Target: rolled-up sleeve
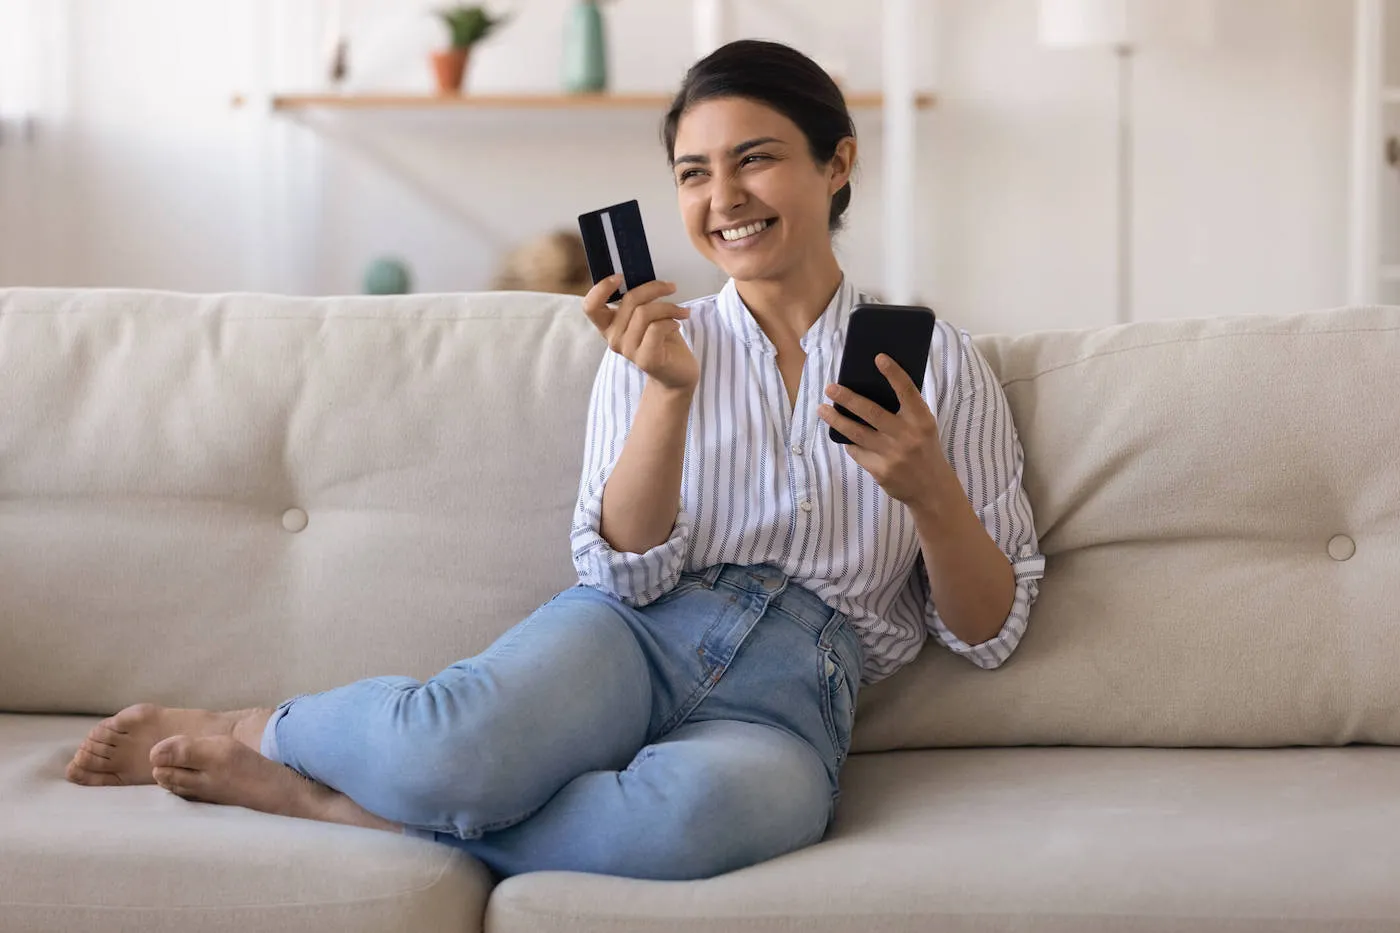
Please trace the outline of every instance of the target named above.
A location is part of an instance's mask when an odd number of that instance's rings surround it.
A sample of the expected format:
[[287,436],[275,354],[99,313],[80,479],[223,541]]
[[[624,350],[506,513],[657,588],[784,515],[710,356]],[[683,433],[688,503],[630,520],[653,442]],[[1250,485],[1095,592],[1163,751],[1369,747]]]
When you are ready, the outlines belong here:
[[1040,553],[1031,506],[1023,486],[1024,455],[1011,416],[1010,406],[991,368],[967,333],[947,328],[956,336],[949,340],[948,360],[955,364],[950,376],[951,403],[941,411],[940,428],[945,452],[985,529],[1012,565],[1016,588],[1012,607],[998,634],[974,646],[957,637],[943,622],[932,599],[922,558],[918,563],[919,584],[925,593],[925,623],[945,647],[984,669],[996,668],[1009,658],[1023,637],[1045,568],[1045,557]]
[[624,357],[608,349],[600,365],[590,397],[580,489],[571,530],[572,557],[580,583],[607,592],[628,605],[641,607],[655,600],[675,586],[682,572],[692,528],[690,517],[680,507],[668,540],[641,554],[615,551],[600,534],[603,492],[608,479],[622,451],[642,393],[646,376]]

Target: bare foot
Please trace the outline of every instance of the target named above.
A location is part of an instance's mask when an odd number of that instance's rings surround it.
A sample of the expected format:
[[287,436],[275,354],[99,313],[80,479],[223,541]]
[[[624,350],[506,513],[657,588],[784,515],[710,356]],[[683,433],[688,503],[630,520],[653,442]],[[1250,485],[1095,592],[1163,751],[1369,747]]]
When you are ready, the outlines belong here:
[[254,749],[258,747],[262,731],[273,710],[263,708],[220,712],[195,709],[168,708],[146,703],[128,707],[94,727],[80,745],[66,771],[66,778],[73,783],[92,786],[154,784],[149,754],[156,744],[173,735],[230,737]]
[[156,783],[183,798],[200,802],[240,806],[266,813],[401,832],[403,826],[379,818],[365,811],[347,797],[279,763],[270,760],[232,737],[220,735],[197,737],[179,735],[161,741],[152,750],[150,756]]

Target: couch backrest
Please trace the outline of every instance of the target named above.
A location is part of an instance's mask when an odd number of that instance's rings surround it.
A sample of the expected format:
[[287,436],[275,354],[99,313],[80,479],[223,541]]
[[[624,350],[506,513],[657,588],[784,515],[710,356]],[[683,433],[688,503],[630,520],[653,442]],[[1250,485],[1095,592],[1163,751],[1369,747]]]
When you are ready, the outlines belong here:
[[[573,579],[567,542],[589,386],[603,346],[573,299],[518,294],[317,299],[114,291],[0,290],[0,710],[104,713],[136,701],[242,707],[385,672],[424,676],[479,649]],[[1012,402],[1028,460],[1027,482],[1049,567],[1027,637],[1009,664],[989,674],[931,645],[913,666],[862,695],[858,749],[994,744],[1268,745],[1400,740],[1400,405],[1400,309],[1353,309],[1284,317],[1162,322],[1099,331],[979,338]]]
[[312,299],[239,295],[198,297],[150,292],[0,290],[0,710],[106,712],[145,698],[179,705],[238,706],[325,688],[359,677],[396,672],[422,677],[476,651],[557,591],[574,583],[567,534],[576,488],[588,394],[603,344],[574,299],[524,295]]
[[1023,644],[1008,664],[989,674],[935,650],[862,697],[859,748],[1028,744],[1256,746],[1361,742],[1400,743],[1400,307],[1335,310],[1285,316],[1166,321],[1100,330],[986,338],[979,342],[1004,384],[1027,456],[1026,483],[1048,568]]

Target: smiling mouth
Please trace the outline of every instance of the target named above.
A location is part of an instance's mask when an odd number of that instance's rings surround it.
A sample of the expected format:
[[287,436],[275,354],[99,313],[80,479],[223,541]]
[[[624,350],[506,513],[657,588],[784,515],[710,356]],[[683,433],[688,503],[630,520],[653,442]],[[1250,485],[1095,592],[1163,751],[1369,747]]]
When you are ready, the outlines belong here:
[[712,235],[718,237],[727,244],[740,244],[760,234],[777,223],[777,218],[771,218],[756,221],[746,224],[714,231]]

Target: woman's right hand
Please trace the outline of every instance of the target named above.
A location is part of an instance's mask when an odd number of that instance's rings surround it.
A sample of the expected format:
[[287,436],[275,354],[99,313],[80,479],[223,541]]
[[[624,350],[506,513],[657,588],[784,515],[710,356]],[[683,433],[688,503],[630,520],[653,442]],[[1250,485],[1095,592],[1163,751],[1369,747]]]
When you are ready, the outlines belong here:
[[584,312],[607,340],[611,349],[629,360],[653,380],[671,390],[692,390],[699,381],[699,364],[680,332],[680,321],[689,317],[689,309],[659,300],[677,291],[673,283],[658,281],[646,283],[625,293],[616,307],[607,305],[607,299],[621,283],[621,275],[613,275],[598,282],[584,297]]

